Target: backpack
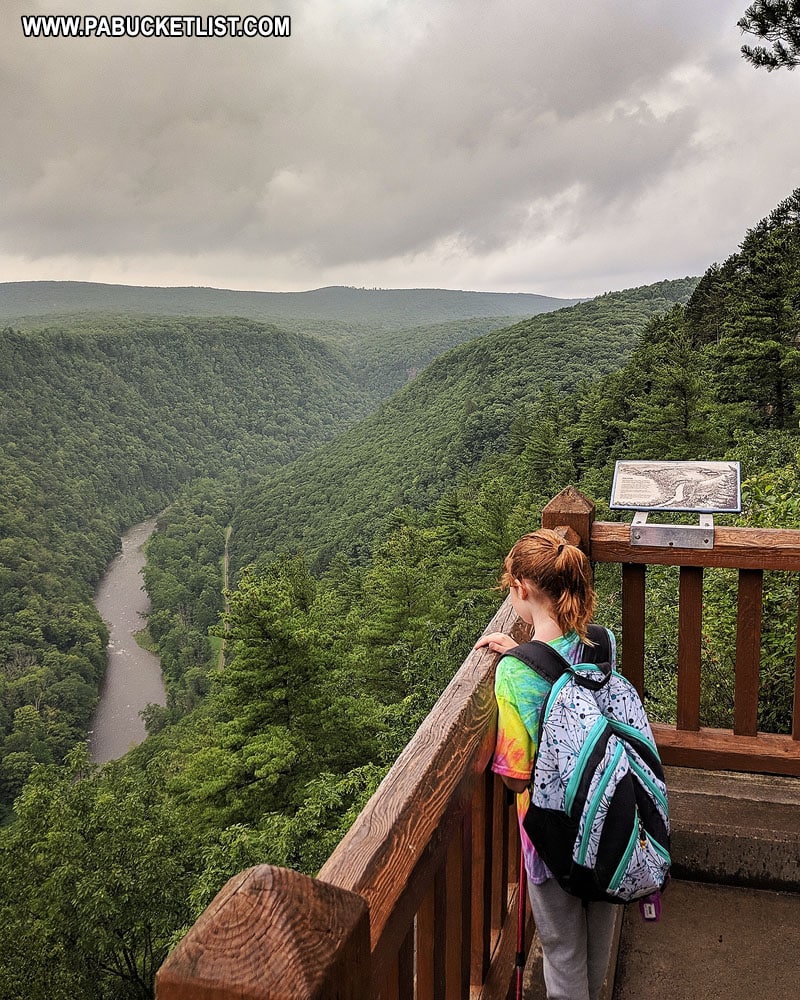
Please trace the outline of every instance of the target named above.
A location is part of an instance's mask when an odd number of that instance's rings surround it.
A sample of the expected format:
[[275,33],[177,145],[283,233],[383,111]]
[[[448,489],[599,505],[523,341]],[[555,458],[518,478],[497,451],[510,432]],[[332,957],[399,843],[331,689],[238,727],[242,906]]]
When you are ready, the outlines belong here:
[[522,823],[540,856],[564,890],[583,899],[625,903],[664,889],[670,868],[668,801],[663,769],[644,707],[634,686],[612,667],[609,633],[599,625],[589,625],[588,635],[593,645],[583,645],[581,664],[571,665],[545,642],[530,640],[508,652],[525,663],[552,685],[540,717],[539,738],[531,779],[531,803]]

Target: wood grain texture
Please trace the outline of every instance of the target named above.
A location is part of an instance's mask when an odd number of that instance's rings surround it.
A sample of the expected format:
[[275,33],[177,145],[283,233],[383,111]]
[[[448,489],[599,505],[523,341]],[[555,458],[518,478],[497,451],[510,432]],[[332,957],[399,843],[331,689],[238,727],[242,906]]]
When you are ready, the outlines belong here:
[[[595,503],[572,486],[567,486],[542,509],[542,527],[557,530],[564,528],[565,538],[572,544],[576,544],[593,560],[591,553],[591,530],[595,512]],[[574,532],[574,538],[566,532]]]
[[491,926],[485,915],[491,913],[491,860],[492,824],[490,804],[494,779],[488,770],[477,786],[472,801],[472,890],[471,963],[470,982],[473,989],[480,987],[489,969],[491,949]]
[[795,652],[794,689],[792,723],[792,736],[793,740],[800,741],[800,598],[798,601],[798,611],[796,631]]
[[251,868],[230,880],[157,972],[156,1000],[362,1000],[370,994],[369,915],[365,902],[358,896],[296,872],[265,865]]
[[[319,873],[319,879],[360,894],[369,904],[373,955],[378,967],[395,955],[429,885],[442,863],[451,837],[456,836],[474,793],[492,757],[496,734],[496,705],[493,689],[496,655],[480,649],[471,653],[355,822]],[[507,600],[485,630],[510,632],[517,618]]]
[[737,735],[756,736],[757,729],[762,608],[763,572],[759,570],[743,570],[739,572],[738,591],[735,678],[734,722],[733,732]]
[[655,723],[652,727],[663,762],[669,765],[760,773],[800,776],[800,743],[787,735],[760,733],[753,737],[737,736],[726,730],[704,729],[694,732],[678,730],[674,727]]
[[591,561],[601,562],[636,563],[658,565],[679,565],[703,567],[719,567],[753,569],[774,569],[800,571],[800,530],[732,527],[715,527],[714,547],[710,549],[693,549],[645,546],[631,546],[630,541],[630,525],[610,522],[594,522],[591,531]]
[[703,568],[681,566],[679,586],[678,684],[677,723],[679,729],[696,731],[699,727],[699,714],[701,682],[702,592]]
[[417,975],[416,996],[417,1000],[435,1000],[435,965],[434,954],[435,932],[435,904],[434,885],[431,884],[428,892],[422,901],[418,910],[416,920],[416,963]]
[[641,697],[644,691],[645,598],[646,566],[637,564],[624,564],[622,570],[622,653],[618,667],[627,679],[631,681]]

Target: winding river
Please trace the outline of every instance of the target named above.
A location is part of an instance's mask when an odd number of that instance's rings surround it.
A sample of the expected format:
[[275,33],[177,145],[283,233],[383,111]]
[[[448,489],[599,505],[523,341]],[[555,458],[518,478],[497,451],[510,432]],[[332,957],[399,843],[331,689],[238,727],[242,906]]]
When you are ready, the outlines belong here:
[[109,566],[95,593],[95,605],[110,631],[107,669],[100,689],[100,700],[89,735],[90,755],[95,762],[102,763],[119,758],[146,738],[146,729],[139,713],[149,703],[165,704],[166,696],[158,657],[139,646],[133,636],[145,626],[144,616],[149,608],[149,599],[143,587],[142,572],[145,560],[142,548],[155,528],[156,520],[152,519],[132,527],[122,538],[122,549]]

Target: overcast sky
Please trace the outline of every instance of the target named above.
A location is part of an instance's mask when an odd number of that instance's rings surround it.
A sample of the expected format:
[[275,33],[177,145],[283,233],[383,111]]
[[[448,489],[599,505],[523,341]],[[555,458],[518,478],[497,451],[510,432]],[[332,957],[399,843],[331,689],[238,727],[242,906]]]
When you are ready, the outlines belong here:
[[[743,39],[736,23],[748,0],[597,0],[581,4],[534,0],[273,0],[214,1],[3,0],[0,27],[0,281],[54,279],[269,290],[301,290],[333,284],[391,287],[438,287],[583,296],[701,272],[735,251],[745,232],[800,184],[800,73],[756,71],[739,56]],[[25,39],[20,14],[201,13],[290,15],[291,38]]]

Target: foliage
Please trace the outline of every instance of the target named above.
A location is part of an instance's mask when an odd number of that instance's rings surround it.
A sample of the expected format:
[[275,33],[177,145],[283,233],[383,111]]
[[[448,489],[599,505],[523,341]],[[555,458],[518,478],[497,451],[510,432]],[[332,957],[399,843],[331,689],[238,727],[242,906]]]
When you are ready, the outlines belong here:
[[173,805],[161,794],[162,780],[155,767],[140,772],[118,765],[99,772],[91,766],[84,747],[69,753],[65,768],[37,767],[17,805],[17,820],[0,838],[0,949],[4,957],[0,974],[0,993],[11,1000],[72,1000],[77,996],[118,1000],[152,997],[155,972],[165,957],[176,925],[184,924],[190,916],[188,898],[192,880],[194,833],[183,823]]
[[437,289],[378,289],[331,287],[296,293],[234,291],[205,288],[150,288],[77,282],[0,282],[0,318],[26,329],[46,324],[76,331],[127,331],[141,323],[141,317],[131,322],[130,315],[158,317],[163,327],[184,323],[184,317],[234,317],[274,324],[284,331],[308,336],[342,352],[353,366],[354,377],[362,390],[374,401],[385,399],[423,368],[429,361],[449,348],[520,319],[576,304],[576,299],[559,299],[534,294],[456,291]]
[[769,43],[772,48],[762,45],[753,46],[745,44],[741,50],[746,60],[756,67],[763,67],[770,71],[779,68],[793,69],[800,61],[800,0],[755,0],[736,24],[741,30]]

